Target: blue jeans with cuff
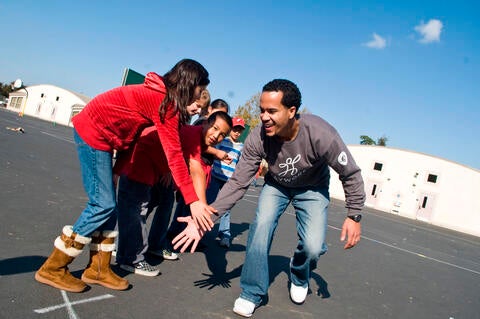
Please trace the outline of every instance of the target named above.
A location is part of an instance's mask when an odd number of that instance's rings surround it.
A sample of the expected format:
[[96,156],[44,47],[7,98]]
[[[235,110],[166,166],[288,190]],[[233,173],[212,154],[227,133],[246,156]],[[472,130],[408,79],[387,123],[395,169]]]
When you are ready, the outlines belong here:
[[97,150],[86,144],[73,128],[74,140],[76,145],[80,163],[81,173],[84,188],[88,198],[88,203],[78,219],[73,226],[73,231],[81,236],[90,237],[94,231],[114,230],[116,225],[116,196],[115,187],[113,182],[112,161],[112,153]]
[[295,209],[297,234],[299,238],[296,249],[290,263],[290,281],[297,286],[304,286],[308,285],[312,270],[316,269],[318,258],[328,250],[325,241],[329,200],[328,188],[290,188],[281,186],[268,180],[264,185],[259,198],[255,220],[250,226],[245,259],[241,274],[240,283],[242,291],[240,297],[259,305],[268,292],[269,284],[269,273],[268,258],[274,233],[280,217],[285,211],[290,202]]

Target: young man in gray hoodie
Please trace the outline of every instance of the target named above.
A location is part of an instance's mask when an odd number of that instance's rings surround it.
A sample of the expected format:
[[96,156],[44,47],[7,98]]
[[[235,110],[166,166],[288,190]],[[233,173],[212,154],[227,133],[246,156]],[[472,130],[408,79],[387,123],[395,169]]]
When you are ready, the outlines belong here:
[[[265,177],[265,183],[260,195],[255,219],[250,226],[245,258],[240,281],[242,292],[235,302],[233,311],[241,316],[250,317],[266,296],[269,288],[268,257],[273,235],[279,219],[290,203],[295,208],[297,233],[299,237],[296,249],[290,263],[290,298],[295,303],[300,304],[305,301],[312,270],[316,268],[319,257],[326,252],[325,238],[327,226],[327,211],[329,203],[329,190],[330,166],[338,173],[345,193],[347,214],[341,231],[341,240],[345,242],[345,250],[354,247],[360,240],[361,234],[360,215],[365,200],[364,185],[360,171],[347,147],[335,129],[320,117],[310,114],[299,114],[298,109],[301,104],[301,95],[297,86],[289,80],[277,79],[265,84],[260,99],[260,116],[263,124],[253,129],[246,140],[241,158],[233,175],[221,190],[212,206],[221,215],[232,208],[244,195],[257,171],[262,159],[267,159],[269,170]],[[187,229],[174,239],[175,247],[182,247],[183,252],[193,241],[192,250],[203,235],[190,221]]]

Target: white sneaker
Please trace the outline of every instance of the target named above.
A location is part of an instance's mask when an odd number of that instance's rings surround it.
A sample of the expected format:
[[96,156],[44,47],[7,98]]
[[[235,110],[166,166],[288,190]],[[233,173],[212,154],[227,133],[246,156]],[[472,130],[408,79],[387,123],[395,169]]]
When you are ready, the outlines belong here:
[[254,311],[256,306],[254,303],[240,297],[235,300],[233,311],[237,314],[241,316],[249,318],[250,317],[251,317]]
[[301,304],[305,301],[308,291],[308,284],[304,286],[297,286],[292,283],[291,282],[290,292],[290,296],[292,301],[297,304]]

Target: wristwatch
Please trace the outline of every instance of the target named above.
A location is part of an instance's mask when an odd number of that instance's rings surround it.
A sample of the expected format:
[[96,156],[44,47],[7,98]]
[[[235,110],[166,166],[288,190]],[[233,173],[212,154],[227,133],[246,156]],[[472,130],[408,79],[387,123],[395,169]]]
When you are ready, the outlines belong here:
[[359,222],[361,221],[362,217],[362,215],[360,214],[355,214],[357,215],[346,216],[349,218],[354,221],[358,223]]

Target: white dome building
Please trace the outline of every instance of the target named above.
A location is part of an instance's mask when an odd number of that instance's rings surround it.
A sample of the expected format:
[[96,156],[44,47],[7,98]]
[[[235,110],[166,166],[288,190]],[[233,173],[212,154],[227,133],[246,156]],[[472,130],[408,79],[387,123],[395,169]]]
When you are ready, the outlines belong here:
[[[348,145],[350,150],[356,162],[362,170],[362,175],[365,183],[366,201],[366,206],[379,210],[418,220],[476,236],[480,236],[480,171],[454,162],[425,154],[387,147],[378,146]],[[342,186],[335,171],[331,170],[330,194],[332,198],[343,200],[345,199]]]
[[24,87],[9,94],[9,100],[7,105],[7,109],[17,112],[21,115],[27,115],[35,117],[58,124],[71,126],[71,118],[76,114],[80,112],[83,108],[91,99],[87,96],[52,85],[34,85],[32,86]]

